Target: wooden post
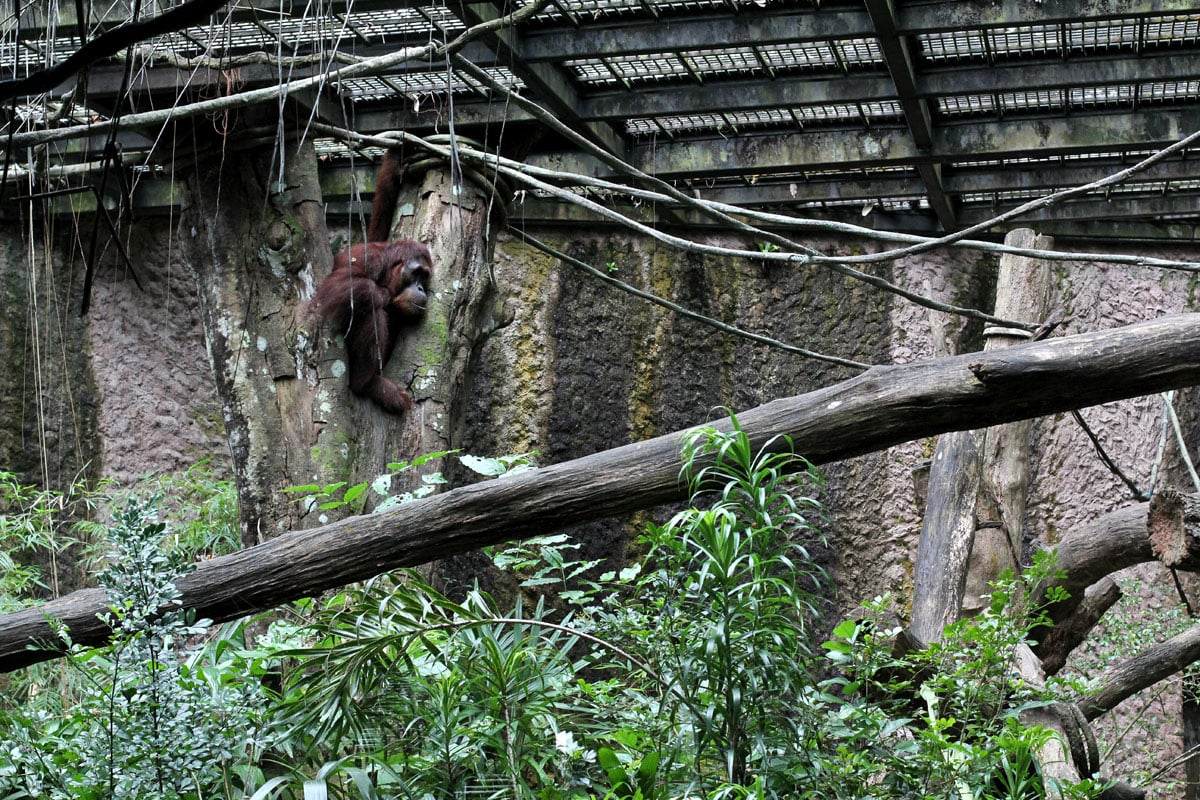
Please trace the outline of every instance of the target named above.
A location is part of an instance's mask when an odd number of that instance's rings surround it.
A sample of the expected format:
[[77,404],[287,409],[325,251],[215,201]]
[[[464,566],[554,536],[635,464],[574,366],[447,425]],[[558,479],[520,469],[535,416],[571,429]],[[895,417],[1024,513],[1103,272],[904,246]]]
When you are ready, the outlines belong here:
[[[939,638],[944,625],[982,609],[991,584],[1004,569],[1016,569],[1020,552],[1028,477],[1027,466],[1031,420],[985,430],[956,432],[940,436],[930,472],[927,504],[916,558],[911,634],[926,644]],[[1049,279],[1048,265],[1006,253],[1001,259],[994,313],[1007,319],[1040,322],[1044,315]],[[986,328],[985,353],[1025,341],[1029,335],[1021,329]],[[1027,229],[1019,229],[1007,235],[1005,243],[1016,247],[1049,247],[1051,242]],[[947,346],[937,335],[934,342],[935,352]]]
[[[971,553],[961,614],[969,617],[985,608],[991,585],[1006,569],[1018,572],[1024,532],[1023,524],[1029,481],[1028,460],[1033,419],[987,428],[982,435],[981,455],[980,518]],[[1049,281],[1049,266],[1046,262],[1006,253],[1001,255],[994,313],[1003,318],[1026,322],[1040,322],[1045,318]],[[1025,342],[1029,335],[1023,330],[991,327],[985,329],[985,353]],[[1052,249],[1053,241],[1026,228],[1008,232],[1004,244],[1014,247]]]

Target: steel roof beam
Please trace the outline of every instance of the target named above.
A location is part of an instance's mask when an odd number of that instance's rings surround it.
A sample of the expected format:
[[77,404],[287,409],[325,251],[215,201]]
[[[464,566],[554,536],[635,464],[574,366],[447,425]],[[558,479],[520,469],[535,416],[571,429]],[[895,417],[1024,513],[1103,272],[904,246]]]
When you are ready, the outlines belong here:
[[[1098,156],[1092,163],[1009,163],[998,167],[961,169],[946,173],[946,189],[953,194],[1023,190],[1048,193],[1060,189],[1088,184],[1109,176],[1129,167],[1139,159],[1128,158],[1110,161]],[[1196,181],[1199,175],[1195,161],[1176,158],[1160,162],[1130,178],[1129,183]]]
[[894,84],[887,77],[856,74],[853,78],[837,77],[788,76],[769,81],[760,80],[711,82],[702,86],[693,85],[668,87],[647,86],[636,91],[605,92],[591,95],[580,104],[580,112],[585,118],[612,121],[640,118],[709,113],[714,109],[737,111],[788,108],[797,106],[855,102],[896,97]]
[[[882,173],[877,175],[857,177],[842,175],[820,176],[790,180],[761,179],[752,185],[719,184],[710,188],[698,181],[694,184],[696,196],[704,199],[742,206],[781,205],[853,200],[914,198],[924,195],[924,186],[914,175]],[[1014,164],[994,169],[944,175],[945,190],[952,198],[967,194],[1021,191],[1044,194],[1097,181],[1128,167],[1129,163],[1085,165],[1037,164]],[[1132,177],[1129,184],[1194,182],[1197,178],[1196,166],[1192,161],[1174,160],[1159,164]],[[1199,187],[1187,191],[1200,194]]]
[[[731,175],[749,171],[767,175],[777,171],[859,166],[914,165],[934,157],[919,150],[905,128],[876,128],[865,130],[834,129],[784,134],[745,134],[732,138],[640,143],[630,149],[631,162],[647,172],[670,178],[702,178],[707,175]],[[963,161],[1077,153],[1115,154],[1132,149],[1155,149],[1167,146],[1200,128],[1200,108],[1188,108],[1160,114],[1129,112],[1079,114],[1065,118],[1002,121],[964,120],[961,124],[945,125],[936,130],[934,151],[939,163],[954,164]],[[556,153],[553,157],[558,163],[571,162],[575,157]]]
[[[1018,218],[1019,222],[1065,221],[1072,220],[1084,221],[1110,219],[1147,219],[1167,215],[1195,215],[1199,194],[1193,192],[1161,196],[1120,196],[1114,199],[1094,198],[1082,198],[1035,210],[1022,215]],[[960,207],[963,222],[967,225],[985,221],[1020,204],[1024,201],[1004,201],[991,206],[973,204]]]
[[1127,245],[1139,242],[1151,242],[1157,244],[1168,244],[1174,247],[1200,244],[1200,225],[1181,221],[1166,221],[1161,223],[1126,221],[1068,221],[1048,220],[1038,224],[1039,233],[1050,235],[1060,242],[1070,240],[1116,240]]
[[[579,95],[571,80],[560,67],[550,64],[529,64],[524,59],[521,40],[510,26],[497,30],[485,37],[496,53],[496,62],[509,67],[534,93],[538,101],[561,121],[613,155],[623,158],[625,147],[623,134],[607,124],[585,121],[579,114]],[[490,2],[465,2],[461,0],[451,0],[450,7],[469,27],[502,18],[502,10]]]
[[[615,121],[639,118],[694,115],[718,108],[727,111],[744,111],[846,103],[899,100],[894,82],[881,76],[857,74],[850,76],[820,77],[797,75],[779,77],[772,81],[748,80],[711,82],[703,86],[640,87],[635,91],[608,91],[592,94],[580,102],[580,113],[585,119]],[[1033,89],[1067,89],[1075,86],[1098,87],[1200,79],[1200,53],[1165,53],[1160,55],[1092,60],[1076,64],[1078,72],[1088,76],[1087,82],[1071,81],[1061,61],[1051,64],[965,68],[916,76],[915,98],[934,105],[939,97],[1026,91]],[[1013,110],[1009,113],[1067,113],[1045,109]]]
[[[864,0],[876,30],[880,48],[899,97],[899,102],[915,145],[922,153],[937,157],[934,146],[933,123],[928,101],[918,96],[916,72],[907,37],[897,31],[896,14],[891,0]],[[926,185],[927,199],[944,229],[949,231],[956,229],[956,216],[953,206],[942,185],[941,165],[935,160],[922,160],[916,167]]]
[[[725,111],[746,111],[844,103],[897,100],[895,84],[884,76],[856,73],[851,76],[816,77],[809,75],[784,75],[770,81],[756,80],[717,81],[701,86],[645,86],[635,90],[606,91],[576,98],[579,119],[614,124],[637,118],[695,115],[717,107]],[[947,69],[916,76],[916,96],[932,102],[941,96],[1002,93],[1038,89],[1065,89],[1074,86],[1097,87],[1200,79],[1200,52],[1166,52],[1149,55],[1069,61],[1076,68],[1068,74],[1061,59],[1052,63]],[[225,74],[215,69],[182,70],[163,66],[135,72],[131,90],[134,94],[191,91],[221,84]],[[97,101],[114,97],[121,87],[122,67],[93,67],[89,74],[89,97]],[[456,97],[456,110],[470,116],[473,122],[502,121],[506,108],[489,100],[477,100]],[[278,68],[265,65],[249,65],[238,68],[242,85],[250,89],[278,82]],[[467,59],[482,66],[492,66],[493,54],[475,45]],[[389,75],[436,70],[444,73],[445,67],[424,62],[407,70],[391,70]],[[312,73],[312,67],[293,70],[298,78]],[[1031,108],[1016,113],[1066,113]],[[1089,76],[1085,83],[1070,80],[1075,72]],[[372,55],[378,48],[359,48],[359,55]],[[509,120],[522,115],[511,104]],[[405,116],[408,104],[392,113]],[[421,126],[419,114],[409,122]]]
[[1069,23],[1102,18],[1123,18],[1139,15],[1196,14],[1195,0],[1090,0],[1085,4],[1060,0],[1044,0],[1040,2],[1028,2],[1024,0],[939,0],[941,1],[905,5],[898,14],[898,29],[907,35],[937,31],[984,27],[1009,27],[1042,24]]
[[529,62],[559,62],[569,59],[596,59],[619,53],[627,55],[659,53],[678,49],[702,49],[788,44],[875,35],[870,18],[860,10],[793,10],[675,18],[661,21],[650,19],[632,22],[599,22],[585,26],[546,30],[529,29],[522,32],[522,53]]

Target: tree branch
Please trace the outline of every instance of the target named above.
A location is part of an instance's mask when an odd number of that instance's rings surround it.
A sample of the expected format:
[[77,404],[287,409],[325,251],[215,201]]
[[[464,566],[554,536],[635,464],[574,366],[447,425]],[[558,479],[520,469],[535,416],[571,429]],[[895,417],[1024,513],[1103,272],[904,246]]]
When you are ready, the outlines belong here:
[[1100,691],[1078,703],[1088,721],[1094,720],[1137,692],[1168,677],[1200,659],[1200,626],[1196,626],[1164,642],[1151,646],[1136,656],[1104,672],[1096,679],[1096,683],[1103,687]]
[[[739,413],[739,421],[755,447],[789,447],[817,464],[842,459],[945,431],[980,427],[1200,383],[1200,314],[1184,314],[1114,329],[902,366],[875,367],[854,378],[805,395],[779,400]],[[319,528],[293,532],[248,549],[205,562],[178,582],[184,606],[218,622],[262,610],[393,569],[685,498],[686,488],[679,479],[681,431],[564,463],[446,492],[376,516],[356,517]],[[59,653],[47,617],[61,619],[79,644],[100,644],[109,633],[97,616],[107,605],[101,590],[84,590],[35,608],[0,616],[0,672],[55,657]],[[990,373],[1025,376],[1022,381],[978,379]]]
[[190,0],[152,18],[127,22],[109,30],[88,41],[62,62],[24,77],[0,81],[0,101],[22,96],[48,92],[86,67],[103,58],[109,57],[126,48],[155,36],[167,34],[195,25],[200,25],[225,4],[228,0]]

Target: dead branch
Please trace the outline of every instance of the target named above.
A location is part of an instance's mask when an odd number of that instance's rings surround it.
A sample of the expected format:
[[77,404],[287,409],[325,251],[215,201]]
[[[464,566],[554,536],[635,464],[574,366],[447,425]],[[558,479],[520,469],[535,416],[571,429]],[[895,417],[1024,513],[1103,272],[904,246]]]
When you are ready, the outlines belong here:
[[1088,720],[1094,720],[1137,692],[1162,680],[1200,659],[1200,626],[1196,626],[1166,641],[1152,646],[1136,656],[1102,673],[1097,679],[1097,684],[1103,687],[1097,694],[1085,699],[1079,704]]
[[[1200,314],[1182,314],[1119,328],[902,366],[875,367],[849,380],[801,396],[779,400],[739,413],[739,421],[756,448],[791,449],[818,464],[846,458],[937,433],[996,424],[1200,383]],[[553,466],[447,492],[380,515],[347,519],[321,528],[294,532],[242,551],[206,562],[178,581],[183,605],[217,622],[258,611],[400,567],[654,506],[686,496],[686,487],[678,480],[680,433],[676,432]],[[100,644],[109,634],[98,616],[106,607],[103,592],[88,589],[25,611],[0,616],[0,672],[58,656],[47,616],[63,621],[79,644]]]

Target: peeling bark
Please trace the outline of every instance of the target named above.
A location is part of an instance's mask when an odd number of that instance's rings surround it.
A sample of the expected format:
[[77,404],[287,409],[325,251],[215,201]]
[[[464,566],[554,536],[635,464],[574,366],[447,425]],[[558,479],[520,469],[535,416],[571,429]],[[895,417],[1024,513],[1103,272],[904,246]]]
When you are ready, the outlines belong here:
[[1167,489],[1156,492],[1150,504],[1147,524],[1149,541],[1155,557],[1168,567],[1195,570],[1200,563],[1200,494],[1186,494],[1176,490]]
[[317,275],[327,274],[332,262],[316,176],[316,156],[310,142],[298,147],[290,146],[282,157],[288,173],[282,180],[273,172],[280,159],[268,149],[227,153],[221,160],[221,169],[198,169],[189,179],[192,198],[189,221],[193,234],[186,250],[196,273],[210,359],[226,422],[226,431],[237,480],[244,544],[250,546],[306,524],[297,504],[279,490],[299,484],[333,480],[337,475],[313,454],[335,450],[344,424],[314,415],[314,410],[329,404],[320,394],[306,309]]

